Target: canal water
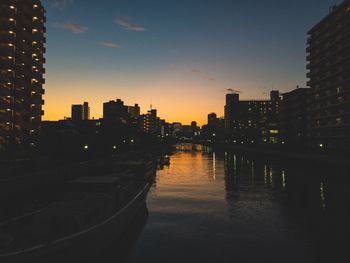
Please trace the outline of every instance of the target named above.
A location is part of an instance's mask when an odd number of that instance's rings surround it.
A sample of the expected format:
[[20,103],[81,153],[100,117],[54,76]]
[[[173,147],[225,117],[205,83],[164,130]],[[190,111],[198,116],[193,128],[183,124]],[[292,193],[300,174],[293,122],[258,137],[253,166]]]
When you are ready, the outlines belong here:
[[177,150],[171,157],[171,165],[158,171],[156,181],[148,196],[147,207],[141,212],[139,221],[133,226],[125,239],[105,252],[103,262],[114,262],[121,261],[129,263],[144,262],[160,263],[169,262],[323,262],[350,262],[348,254],[350,227],[350,210],[349,185],[346,178],[346,173],[340,174],[335,167],[319,167],[311,164],[307,165],[301,163],[285,162],[224,152],[214,152],[207,148],[194,147],[190,145],[179,145]]

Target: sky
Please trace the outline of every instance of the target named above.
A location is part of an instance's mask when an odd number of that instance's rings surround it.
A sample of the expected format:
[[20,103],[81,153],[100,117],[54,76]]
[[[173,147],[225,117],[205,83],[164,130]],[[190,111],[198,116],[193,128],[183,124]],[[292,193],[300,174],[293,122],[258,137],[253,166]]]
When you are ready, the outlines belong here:
[[307,31],[311,28],[327,14],[330,6],[342,2],[338,0],[267,0],[263,1],[229,0],[42,0],[47,12],[45,95],[44,120],[57,120],[70,116],[71,104],[80,104],[87,100],[91,108],[91,116],[97,118],[102,117],[103,102],[121,98],[128,105],[139,104],[143,113],[152,106],[158,110],[158,115],[170,122],[178,121],[188,125],[193,119],[202,125],[206,123],[208,113],[214,112],[223,117],[226,89],[239,90],[241,99],[267,99],[270,90],[275,89],[285,92],[292,90],[298,85],[302,87],[306,86],[306,47]]

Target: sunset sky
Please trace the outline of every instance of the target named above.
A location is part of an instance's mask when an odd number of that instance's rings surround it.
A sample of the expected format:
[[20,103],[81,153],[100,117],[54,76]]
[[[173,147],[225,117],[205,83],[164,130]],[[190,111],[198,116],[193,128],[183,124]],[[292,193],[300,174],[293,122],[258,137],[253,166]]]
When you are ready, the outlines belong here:
[[309,29],[327,14],[329,6],[339,3],[339,0],[276,0],[256,1],[233,0],[43,0],[47,13],[47,38],[45,100],[45,120],[55,120],[70,116],[70,105],[89,101],[91,108],[91,116],[97,118],[102,117],[102,102],[120,98],[128,104],[140,103],[142,112],[148,111],[151,103],[158,111],[160,116],[170,122],[178,121],[189,124],[193,119],[204,125],[208,113],[216,112],[219,116],[223,115],[225,90],[229,88],[240,90],[242,99],[265,98],[271,89],[289,91],[298,85],[305,86],[306,80],[305,60],[306,34]]

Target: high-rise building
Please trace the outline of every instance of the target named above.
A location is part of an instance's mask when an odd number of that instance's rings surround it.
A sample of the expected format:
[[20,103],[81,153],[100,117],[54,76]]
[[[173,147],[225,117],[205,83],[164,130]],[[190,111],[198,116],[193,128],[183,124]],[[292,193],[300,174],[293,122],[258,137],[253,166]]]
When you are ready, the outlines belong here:
[[158,125],[157,125],[159,122],[159,118],[157,118],[157,111],[156,109],[152,109],[147,112],[147,114],[140,115],[140,123],[141,129],[143,132],[153,134],[157,132]]
[[73,122],[78,122],[84,120],[89,120],[90,118],[90,108],[88,102],[84,102],[81,106],[81,104],[72,105],[71,110],[71,118]]
[[83,105],[83,120],[89,120],[90,118],[90,108],[88,102],[84,102]]
[[140,108],[138,104],[133,105],[135,106],[128,106],[128,112],[131,118],[138,118],[140,115]]
[[307,146],[307,96],[308,88],[298,88],[294,90],[283,94],[283,98],[281,102],[280,108],[279,121],[280,134],[283,141],[291,148],[299,149],[304,150]]
[[124,105],[124,102],[120,99],[118,99],[114,101],[110,101],[103,104],[103,117],[104,121],[109,122],[121,122],[126,123],[126,122],[128,118],[128,107]]
[[226,94],[225,117],[225,129],[226,137],[234,141],[249,142],[267,142],[274,143],[278,141],[277,116],[279,112],[279,95],[278,91],[272,91],[270,100],[239,100],[239,94]]
[[217,115],[216,113],[211,113],[209,114],[208,115],[208,126],[216,126],[218,120]]
[[224,115],[225,123],[225,132],[229,137],[232,132],[234,124],[235,114],[239,113],[238,112],[239,100],[239,94],[235,93],[231,93],[226,95],[226,102],[224,110],[225,117]]
[[45,62],[44,56],[45,50],[44,46],[46,29],[44,25],[46,21],[45,14],[45,10],[39,0],[27,0],[23,1],[15,0],[2,0],[0,3],[0,105],[0,147],[6,145],[12,145],[35,146],[40,132],[42,115],[44,114],[42,107],[44,103],[42,97],[44,93],[43,85],[45,82],[43,75],[45,71],[43,66]]
[[350,48],[350,37],[348,33],[350,30],[350,0],[345,0],[340,5],[330,8],[330,13],[308,32],[307,61],[308,59],[307,69],[310,71],[306,74],[309,79],[308,84],[310,91],[308,96],[309,114],[309,126],[308,124],[310,143],[310,147],[318,147],[330,149],[345,150],[350,150]]

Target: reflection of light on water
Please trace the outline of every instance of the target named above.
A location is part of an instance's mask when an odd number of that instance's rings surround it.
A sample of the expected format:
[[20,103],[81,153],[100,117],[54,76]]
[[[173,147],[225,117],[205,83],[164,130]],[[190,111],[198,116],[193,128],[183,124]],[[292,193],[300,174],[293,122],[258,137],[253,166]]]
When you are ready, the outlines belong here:
[[270,185],[274,186],[273,185],[273,172],[272,167],[270,167],[269,174]]
[[234,155],[234,170],[236,173],[237,169],[237,162],[236,155]]
[[213,178],[215,181],[216,177],[216,155],[214,151],[213,156]]
[[255,167],[253,166],[255,165],[254,161],[252,161],[251,170],[252,182],[254,183],[255,168],[254,170]]
[[284,190],[286,187],[285,173],[285,171],[282,171],[282,184]]
[[326,208],[326,204],[325,191],[323,182],[321,182],[320,187],[320,195],[322,208],[324,209]]
[[265,163],[264,168],[264,180],[265,186],[267,183],[267,177],[268,175],[267,166]]

